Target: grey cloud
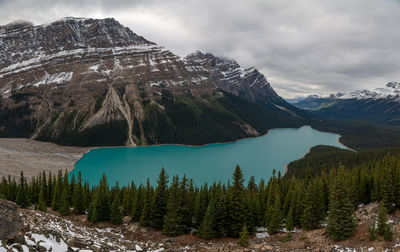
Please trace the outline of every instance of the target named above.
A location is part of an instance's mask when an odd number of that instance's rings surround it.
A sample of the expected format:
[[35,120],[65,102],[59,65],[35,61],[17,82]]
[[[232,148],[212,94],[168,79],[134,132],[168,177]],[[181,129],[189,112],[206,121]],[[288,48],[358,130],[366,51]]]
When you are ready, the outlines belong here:
[[400,80],[400,34],[398,26],[400,22],[400,0],[334,0],[300,0],[296,1],[284,0],[201,0],[149,0],[145,1],[133,0],[84,0],[55,1],[51,0],[0,0],[0,23],[7,23],[18,19],[31,20],[36,24],[47,23],[66,16],[113,17],[139,34],[168,48],[182,57],[198,49],[219,55],[236,59],[244,67],[255,66],[265,74],[277,92],[286,97],[316,93],[325,94],[381,86],[392,80]]

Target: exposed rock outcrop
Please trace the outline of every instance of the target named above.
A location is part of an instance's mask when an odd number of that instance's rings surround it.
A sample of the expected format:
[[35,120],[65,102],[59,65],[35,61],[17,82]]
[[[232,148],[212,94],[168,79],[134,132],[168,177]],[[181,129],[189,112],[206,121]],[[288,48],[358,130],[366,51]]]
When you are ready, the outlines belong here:
[[15,238],[22,229],[23,228],[23,224],[18,212],[18,209],[16,204],[12,202],[6,200],[0,199],[0,240],[9,240]]

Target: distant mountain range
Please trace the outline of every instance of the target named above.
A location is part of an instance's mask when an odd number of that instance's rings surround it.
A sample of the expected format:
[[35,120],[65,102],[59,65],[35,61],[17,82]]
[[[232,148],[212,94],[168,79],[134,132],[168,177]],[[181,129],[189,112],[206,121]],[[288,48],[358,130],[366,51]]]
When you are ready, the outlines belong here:
[[333,94],[327,97],[323,97],[316,95],[311,95],[306,98],[292,103],[297,107],[310,110],[316,115],[338,119],[359,119],[366,120],[378,123],[383,123],[391,125],[400,125],[400,83],[396,82],[389,82],[384,87],[371,90],[362,90],[345,93]]
[[125,145],[129,146],[164,143],[204,144],[212,142],[227,141],[263,134],[270,128],[283,127],[298,127],[307,121],[307,113],[289,104],[276,93],[263,75],[254,68],[243,69],[235,60],[217,57],[209,53],[196,52],[182,59],[168,50],[136,34],[113,19],[66,18],[49,24],[34,26],[29,22],[20,22],[0,27],[0,137],[26,137],[68,145]]

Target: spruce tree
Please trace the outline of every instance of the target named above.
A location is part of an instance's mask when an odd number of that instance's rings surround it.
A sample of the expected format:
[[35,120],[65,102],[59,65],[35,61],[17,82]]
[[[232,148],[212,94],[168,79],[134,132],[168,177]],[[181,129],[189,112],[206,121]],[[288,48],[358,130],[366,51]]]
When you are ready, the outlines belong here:
[[178,196],[179,201],[178,216],[178,228],[180,233],[187,233],[192,225],[192,217],[191,219],[192,214],[191,213],[190,200],[188,188],[188,181],[186,175],[185,173],[180,184]]
[[269,234],[274,234],[280,231],[282,227],[282,221],[281,206],[281,202],[278,194],[276,194],[275,197],[273,206],[271,206],[270,215],[270,220],[268,224],[267,225],[267,229]]
[[244,225],[242,231],[241,230],[240,235],[238,243],[240,246],[247,247],[249,244],[249,236],[246,225]]
[[44,198],[44,186],[42,186],[39,193],[38,206],[38,210],[43,212],[47,212],[46,204]]
[[20,177],[20,181],[18,185],[18,190],[16,198],[16,202],[20,207],[25,208],[31,206],[29,197],[28,192],[26,181],[24,177],[23,173],[21,170]]
[[151,211],[152,193],[150,184],[149,179],[147,179],[146,186],[144,201],[144,205],[142,211],[139,223],[142,226],[150,226],[151,216]]
[[384,235],[383,235],[385,240],[388,241],[392,241],[393,237],[393,234],[391,228],[389,224],[387,224],[385,230]]
[[74,185],[73,197],[72,198],[73,208],[74,206],[73,212],[76,214],[83,214],[85,210],[84,199],[84,192],[83,190],[81,173],[79,170],[78,180]]
[[203,221],[199,229],[198,235],[204,239],[209,239],[213,238],[217,236],[216,227],[216,200],[212,199],[207,209],[206,215],[204,216]]
[[303,213],[301,217],[301,225],[303,229],[309,230],[316,229],[319,225],[319,223],[322,218],[324,214],[323,203],[324,202],[322,193],[323,187],[322,183],[319,179],[315,179],[309,183],[305,196],[303,204],[304,204],[304,209]]
[[333,182],[330,195],[329,210],[327,232],[330,238],[334,240],[344,240],[350,237],[353,233],[355,226],[355,222],[353,214],[354,210],[350,198],[349,189],[349,185],[346,179],[346,172],[343,166],[339,168],[338,173],[336,177]]
[[240,167],[237,165],[234,172],[233,177],[233,184],[230,190],[230,221],[231,219],[230,235],[233,237],[238,237],[243,228],[244,222],[244,188],[243,183],[244,181],[242,172]]
[[198,228],[201,224],[205,214],[206,213],[209,201],[208,198],[208,187],[207,183],[205,183],[195,197],[193,218],[194,226],[194,227]]
[[114,197],[111,207],[110,221],[114,224],[118,225],[122,224],[122,218],[123,220],[122,214],[120,208],[120,201],[118,197]]
[[105,221],[109,220],[110,216],[111,209],[110,202],[109,188],[105,174],[104,173],[100,181],[98,188],[96,192],[96,202],[95,202],[97,217],[98,217],[98,221]]
[[91,222],[95,222],[99,221],[99,219],[96,207],[96,198],[94,197],[91,202],[88,209],[87,220]]
[[62,171],[59,171],[58,174],[56,181],[53,184],[53,189],[51,207],[54,211],[57,211],[59,206],[60,202],[61,195],[63,191],[62,176]]
[[163,227],[163,233],[169,236],[175,236],[181,234],[179,228],[178,218],[179,212],[178,208],[179,206],[179,190],[178,186],[179,184],[179,180],[178,176],[174,176],[173,179],[172,185],[171,185],[168,199],[167,210],[167,214],[165,215]]
[[387,228],[386,228],[388,224],[387,221],[387,211],[385,205],[381,202],[379,206],[378,214],[377,229],[377,233],[382,236],[383,236]]
[[376,232],[375,221],[370,225],[369,230],[369,240],[371,241],[376,239]]
[[117,225],[122,224],[122,221],[123,217],[121,211],[121,197],[120,195],[121,193],[118,182],[116,182],[116,184],[114,188],[113,189],[113,196],[110,213],[110,220],[112,223]]
[[131,190],[130,186],[126,187],[123,187],[122,192],[121,190],[122,196],[122,203],[121,201],[122,211],[123,215],[128,215],[131,211],[131,205],[132,207],[131,201],[132,197],[131,194]]
[[155,193],[153,198],[151,214],[151,226],[156,229],[162,229],[164,218],[167,212],[168,194],[168,176],[166,173],[164,168],[163,167],[159,175],[158,184],[156,188]]
[[62,215],[68,215],[70,212],[69,195],[69,187],[65,185],[61,196],[60,201],[58,212]]
[[131,215],[133,223],[134,222],[139,222],[142,213],[144,202],[144,190],[142,185],[140,185],[136,192],[134,196]]
[[225,190],[224,193],[221,195],[219,197],[216,201],[215,219],[216,225],[216,233],[217,237],[224,237],[228,236],[229,232],[229,227],[231,222],[229,212],[229,206],[227,193]]
[[294,206],[291,206],[289,210],[288,214],[286,218],[286,227],[287,231],[291,232],[292,230],[293,232],[294,226]]

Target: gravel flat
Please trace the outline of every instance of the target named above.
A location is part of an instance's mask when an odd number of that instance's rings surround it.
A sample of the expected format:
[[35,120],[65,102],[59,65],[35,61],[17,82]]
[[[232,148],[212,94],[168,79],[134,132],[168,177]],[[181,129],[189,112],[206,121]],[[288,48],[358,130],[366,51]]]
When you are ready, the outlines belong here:
[[11,175],[18,177],[21,171],[23,171],[25,176],[29,178],[38,174],[43,171],[54,173],[66,169],[70,172],[74,167],[74,163],[81,158],[83,154],[87,152],[90,148],[88,147],[80,147],[60,146],[53,143],[42,142],[23,138],[0,138],[0,177]]

